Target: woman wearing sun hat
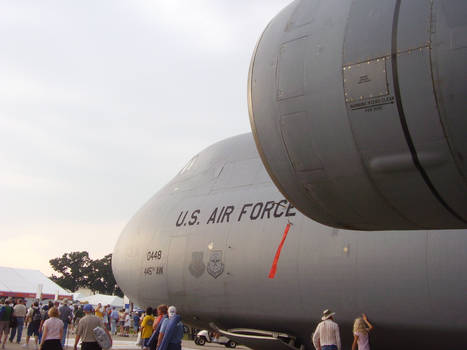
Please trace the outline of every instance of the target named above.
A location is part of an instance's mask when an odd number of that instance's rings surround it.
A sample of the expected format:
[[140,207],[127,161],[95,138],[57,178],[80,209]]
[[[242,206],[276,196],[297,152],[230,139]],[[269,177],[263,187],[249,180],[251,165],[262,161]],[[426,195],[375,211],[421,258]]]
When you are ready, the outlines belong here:
[[330,311],[329,309],[324,310],[321,318],[322,322],[319,323],[313,335],[312,340],[314,345],[316,349],[327,350],[341,350],[341,343],[338,323],[334,322],[333,315],[334,317],[335,313]]

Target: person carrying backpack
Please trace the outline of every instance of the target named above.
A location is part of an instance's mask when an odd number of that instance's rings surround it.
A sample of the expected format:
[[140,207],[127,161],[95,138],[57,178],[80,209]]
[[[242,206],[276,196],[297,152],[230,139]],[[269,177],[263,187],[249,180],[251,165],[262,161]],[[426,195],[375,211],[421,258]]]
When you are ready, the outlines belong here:
[[184,329],[183,324],[181,321],[181,317],[177,314],[175,305],[168,308],[168,318],[164,318],[161,325],[157,345],[157,350],[182,350],[181,346],[181,342],[184,334]]
[[24,346],[25,348],[29,347],[29,341],[31,336],[34,335],[35,339],[35,348],[36,350],[38,346],[39,336],[39,330],[42,318],[41,312],[40,311],[38,301],[34,302],[27,315],[27,320],[29,320],[29,324],[27,328],[27,333],[26,342]]
[[43,324],[48,317],[48,311],[49,307],[48,305],[44,305],[40,310],[41,314],[41,320],[39,328],[39,342],[41,345],[42,341],[42,336],[43,328]]
[[60,316],[60,318],[64,324],[64,328],[63,335],[61,343],[63,348],[65,347],[65,343],[67,336],[68,327],[71,322],[72,322],[73,316],[72,310],[68,305],[68,301],[69,300],[65,299],[62,302],[62,307],[61,305],[58,309]]
[[[0,303],[0,343],[2,343],[2,349],[5,349],[5,344],[9,334],[10,326],[10,320],[12,316],[13,310],[9,304],[10,302],[8,299],[5,303],[5,300],[1,298]],[[2,340],[2,334],[3,336],[3,343]]]
[[80,306],[75,305],[75,309],[73,322],[74,328],[74,333],[76,333],[76,330],[78,326],[80,319],[84,317],[85,315],[83,310],[83,306],[79,305]]

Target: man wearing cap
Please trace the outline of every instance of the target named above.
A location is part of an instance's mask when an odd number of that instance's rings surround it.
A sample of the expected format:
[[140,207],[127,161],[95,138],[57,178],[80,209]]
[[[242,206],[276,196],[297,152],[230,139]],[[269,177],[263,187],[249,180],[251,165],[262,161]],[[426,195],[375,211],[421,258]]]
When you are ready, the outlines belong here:
[[75,339],[74,350],[77,350],[77,346],[80,339],[82,339],[81,350],[102,350],[96,339],[94,332],[94,328],[99,327],[103,328],[112,343],[112,339],[110,334],[107,328],[104,328],[103,320],[93,314],[94,311],[92,305],[86,304],[83,309],[85,316],[79,320]]
[[[183,337],[184,331],[183,324],[180,320],[177,324],[168,342],[167,350],[181,350],[181,341]],[[159,349],[161,343],[164,337],[170,319],[174,318],[176,315],[176,307],[171,305],[168,309],[168,318],[163,319],[158,339],[157,349]]]
[[328,310],[324,310],[321,318],[322,322],[319,323],[314,333],[312,338],[313,344],[317,350],[341,350],[341,342],[340,338],[339,327],[336,322],[334,322],[333,316],[335,313]]

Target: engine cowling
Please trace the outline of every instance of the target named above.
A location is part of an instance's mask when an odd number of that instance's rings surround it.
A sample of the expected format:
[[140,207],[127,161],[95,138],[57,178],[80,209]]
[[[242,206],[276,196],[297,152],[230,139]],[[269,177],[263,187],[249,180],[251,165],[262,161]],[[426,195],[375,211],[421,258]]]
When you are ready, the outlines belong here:
[[364,230],[422,229],[448,229],[467,228],[467,110],[465,100],[467,93],[467,2],[462,0],[437,1],[363,0],[344,1],[336,0],[294,1],[272,20],[259,40],[250,65],[248,88],[250,119],[257,147],[267,170],[280,191],[303,213],[314,220],[333,227]]

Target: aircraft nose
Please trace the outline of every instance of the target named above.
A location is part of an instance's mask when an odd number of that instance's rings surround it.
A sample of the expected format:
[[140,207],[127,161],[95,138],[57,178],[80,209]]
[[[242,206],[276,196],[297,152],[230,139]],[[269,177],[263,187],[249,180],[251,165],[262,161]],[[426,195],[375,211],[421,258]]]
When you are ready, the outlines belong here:
[[112,256],[112,268],[114,276],[118,285],[127,296],[132,300],[137,297],[138,285],[139,284],[138,277],[138,272],[140,263],[141,249],[138,245],[137,231],[133,219],[125,228],[121,234],[114,248]]
[[142,307],[153,305],[156,300],[162,303],[167,301],[167,290],[165,277],[166,263],[167,262],[165,244],[167,238],[164,232],[157,232],[157,222],[154,222],[154,215],[150,214],[155,212],[146,206],[144,210],[139,212],[128,224],[124,229],[119,238],[114,249],[112,259],[112,268],[117,284],[131,301]]

